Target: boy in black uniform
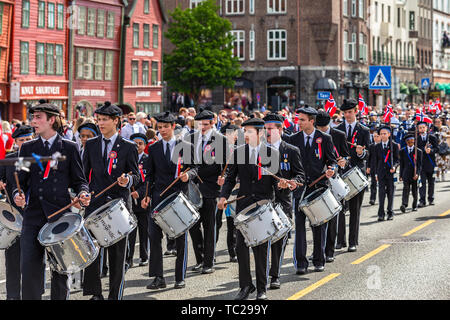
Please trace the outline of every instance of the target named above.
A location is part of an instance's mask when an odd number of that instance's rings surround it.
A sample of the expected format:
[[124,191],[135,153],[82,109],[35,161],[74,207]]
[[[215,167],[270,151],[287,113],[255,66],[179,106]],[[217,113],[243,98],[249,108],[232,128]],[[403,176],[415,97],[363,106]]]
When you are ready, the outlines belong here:
[[[300,151],[297,147],[289,144],[281,139],[283,132],[283,116],[272,113],[264,117],[267,142],[269,146],[279,151],[280,159],[279,158],[280,168],[280,176],[288,181],[289,185],[289,189],[275,189],[275,204],[280,204],[283,210],[288,217],[292,217],[292,209],[291,192],[297,188],[297,183],[304,183],[305,177]],[[269,273],[271,277],[270,285],[270,289],[279,289],[281,285],[279,280],[280,276],[280,267],[282,264],[285,247],[287,243],[288,235],[287,233],[284,238],[279,240],[271,245],[271,267]]]
[[[187,142],[180,139],[176,139],[174,135],[176,117],[167,112],[155,116],[157,123],[157,128],[162,137],[162,139],[150,146],[148,150],[149,154],[146,166],[143,168],[147,170],[146,177],[146,181],[149,181],[148,196],[141,201],[141,205],[145,210],[149,205],[151,197],[151,210],[147,213],[151,215],[154,209],[166,198],[172,194],[182,192],[187,193],[187,183],[189,179],[194,179],[197,175],[197,169],[194,163],[194,153],[193,146]],[[163,234],[161,229],[149,215],[148,221],[149,227],[150,250],[149,277],[155,277],[153,281],[147,286],[147,289],[154,289],[165,288],[166,284],[163,275],[163,260],[161,242]],[[175,266],[175,289],[180,289],[185,287],[185,277],[187,261],[187,232],[175,239],[177,254]],[[176,183],[161,197],[160,194],[180,175],[180,180]],[[191,168],[189,172],[183,173],[187,168]]]
[[[260,141],[263,135],[264,123],[263,119],[251,118],[242,124],[245,131],[245,139],[249,143],[237,148],[233,157],[234,161],[228,166],[225,180],[219,177],[219,184],[223,184],[218,205],[218,209],[224,209],[226,200],[230,195],[236,183],[238,176],[241,183],[237,197],[245,196],[245,198],[237,201],[236,206],[236,213],[238,214],[244,209],[256,203],[261,200],[274,200],[274,191],[277,185],[281,188],[288,188],[287,183],[280,183],[272,176],[267,174],[257,166],[270,165],[274,174],[278,172],[279,168],[279,152]],[[249,249],[245,243],[242,233],[238,230],[236,247],[239,269],[239,281],[240,291],[234,300],[244,300],[248,298],[249,294],[255,291],[255,287],[252,283],[252,279],[250,269],[250,264]],[[252,247],[254,255],[255,263],[257,288],[257,300],[263,300],[267,299],[266,293],[267,279],[268,253],[268,242]]]
[[[44,291],[44,270],[45,248],[38,242],[38,235],[42,227],[48,222],[55,222],[63,213],[50,219],[48,217],[71,202],[71,198],[68,189],[72,188],[77,195],[73,201],[80,199],[83,206],[90,205],[90,196],[88,186],[84,175],[78,147],[74,142],[62,138],[57,132],[61,127],[61,121],[58,107],[52,104],[44,103],[31,107],[29,111],[33,117],[31,124],[35,129],[35,133],[41,137],[22,144],[18,157],[32,157],[33,153],[42,156],[50,156],[57,152],[66,157],[65,161],[59,162],[57,168],[52,169],[46,164],[46,170],[42,171],[38,163],[32,164],[29,173],[23,170],[19,172],[19,182],[23,192],[19,194],[18,189],[13,190],[15,204],[21,208],[28,204],[24,211],[22,231],[20,240],[22,285],[22,300],[40,300]],[[67,300],[69,295],[68,277],[52,270],[51,291],[51,300]],[[28,202],[24,197],[29,192]]]
[[377,130],[372,133],[372,138],[373,142],[369,145],[369,154],[368,165],[366,171],[367,174],[370,175],[371,179],[370,188],[370,199],[369,203],[370,205],[374,205],[375,204],[377,189],[377,182],[375,176],[376,169],[373,166],[373,162],[374,164],[373,158],[375,155],[375,150],[376,144],[380,142],[382,140],[381,139],[378,133],[378,128],[374,129]]
[[[306,274],[308,269],[308,260],[306,256],[307,247],[305,221],[306,223],[306,215],[299,209],[299,205],[304,198],[313,192],[318,188],[326,186],[326,180],[325,178],[320,181],[311,187],[307,186],[323,174],[325,167],[326,178],[332,177],[335,173],[334,166],[337,163],[331,136],[327,134],[315,129],[314,125],[317,113],[315,109],[307,106],[296,111],[299,113],[299,123],[301,131],[292,135],[289,139],[289,143],[299,148],[302,155],[306,178],[305,185],[294,192],[294,201],[296,231],[294,253],[294,265],[296,269],[296,273],[300,275]],[[316,272],[320,272],[324,271],[327,227],[328,223],[317,226],[312,226],[314,247],[313,252],[313,262]]]
[[136,229],[128,236],[129,240],[129,249],[127,255],[127,263],[130,269],[133,265],[133,259],[137,233],[139,230],[139,245],[140,259],[139,266],[144,266],[148,264],[148,258],[149,254],[148,245],[148,218],[147,211],[141,207],[142,198],[139,194],[145,194],[146,184],[145,176],[146,170],[144,167],[148,157],[144,151],[148,141],[146,135],[141,133],[135,133],[130,136],[130,140],[134,141],[136,144],[138,152],[138,165],[141,181],[131,193],[132,201],[132,209],[137,218],[138,225]]
[[415,133],[409,133],[405,135],[404,139],[407,145],[400,152],[400,181],[403,181],[402,203],[400,210],[404,213],[408,205],[408,201],[410,190],[413,196],[412,211],[417,211],[418,189],[418,177],[420,176],[422,167],[422,161],[423,155],[421,150],[417,147],[417,155],[416,157],[415,142]]
[[[20,262],[20,238],[17,238],[11,246],[5,250],[6,282],[6,300],[20,300],[21,283]],[[12,194],[15,184],[14,172],[16,168],[13,166],[0,166],[0,190],[4,190],[8,193],[9,199],[12,199]],[[7,154],[5,158],[14,158],[18,156],[22,144],[33,139],[33,128],[25,125],[16,129],[12,135],[15,140],[15,143],[18,147],[18,151]],[[23,215],[23,209],[12,203],[15,209],[18,210],[21,215]]]
[[[101,135],[86,142],[85,150],[83,156],[83,161],[85,176],[90,178],[89,189],[97,194],[117,180],[119,184],[113,187],[99,197],[94,199],[91,205],[86,210],[86,218],[97,209],[109,201],[120,198],[124,201],[128,211],[131,211],[130,194],[129,188],[138,184],[141,179],[138,168],[138,156],[135,144],[122,138],[117,131],[120,126],[121,109],[107,101],[104,105],[96,109],[98,125]],[[107,248],[109,264],[109,300],[121,300],[123,295],[125,271],[125,262],[128,237],[126,237]],[[103,300],[102,287],[100,276],[100,256],[95,261],[85,269],[83,295],[92,295],[91,300]]]
[[379,200],[378,221],[384,221],[385,216],[384,205],[386,194],[388,199],[387,213],[388,215],[387,220],[393,220],[394,213],[392,208],[394,195],[394,177],[396,169],[399,164],[399,145],[391,140],[391,128],[387,126],[383,126],[377,130],[381,138],[381,142],[375,146],[375,155],[373,158],[374,163],[373,165],[376,169],[376,180],[378,181],[379,189]]

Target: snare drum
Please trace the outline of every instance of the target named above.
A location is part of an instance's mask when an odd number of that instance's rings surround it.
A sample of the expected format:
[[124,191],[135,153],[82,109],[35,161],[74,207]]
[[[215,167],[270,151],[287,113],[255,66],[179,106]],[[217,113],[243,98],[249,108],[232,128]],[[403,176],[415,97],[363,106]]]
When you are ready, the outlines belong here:
[[188,199],[183,192],[178,193],[173,193],[162,201],[153,211],[151,215],[157,225],[167,234],[170,239],[176,238],[182,235],[197,223],[200,218],[199,214],[192,203]]
[[198,210],[202,207],[203,203],[202,195],[200,191],[198,186],[191,180],[189,180],[188,185],[188,191],[187,196],[196,210]]
[[342,175],[342,178],[347,185],[349,186],[350,190],[350,192],[346,195],[344,199],[347,201],[349,200],[365,189],[369,184],[369,182],[366,177],[362,172],[359,167],[354,167]]
[[21,233],[23,219],[22,216],[17,209],[13,207],[9,204],[3,201],[0,201],[0,250],[7,249],[17,240]]
[[333,179],[333,177],[329,179],[328,180],[332,194],[334,195],[337,201],[340,201],[346,197],[350,191],[350,187],[345,183],[341,177],[337,174]]
[[[227,201],[232,201],[236,199],[239,192],[240,184],[241,183],[237,183],[233,189]],[[229,205],[230,209],[230,216],[234,218],[236,215],[236,206],[237,202],[234,202]]]
[[282,223],[281,228],[273,237],[271,241],[272,241],[272,244],[283,238],[293,227],[292,221],[291,220],[285,213],[281,205],[277,204],[275,207],[275,210],[279,217]]
[[125,203],[121,198],[110,201],[93,212],[89,216],[86,220],[86,226],[88,229],[94,236],[102,247],[108,247],[123,239],[137,227],[137,219],[134,214],[130,214],[125,205]]
[[78,272],[85,268],[95,261],[99,252],[99,247],[97,242],[90,235],[84,224],[84,220],[80,215],[72,213],[67,213],[54,222],[45,224],[38,234],[38,241],[45,247],[50,263],[55,271],[62,274],[73,274]]
[[329,221],[341,211],[342,207],[340,203],[336,199],[329,188],[319,188],[307,196],[299,205],[299,209],[303,211],[310,221],[312,226],[318,226],[323,224]]
[[252,247],[262,244],[272,239],[274,235],[282,229],[283,224],[279,216],[273,207],[272,203],[268,200],[262,200],[249,206],[241,211],[235,218],[234,224],[243,236],[247,246]]

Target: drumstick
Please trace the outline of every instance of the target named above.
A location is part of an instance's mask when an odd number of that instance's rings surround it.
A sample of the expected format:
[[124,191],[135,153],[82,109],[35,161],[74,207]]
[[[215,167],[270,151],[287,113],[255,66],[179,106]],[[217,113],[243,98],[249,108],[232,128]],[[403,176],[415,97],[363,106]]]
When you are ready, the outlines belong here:
[[147,181],[145,194],[144,199],[147,197],[148,193],[149,181]]
[[320,181],[321,180],[326,176],[326,173],[325,173],[322,175],[314,181],[308,186],[310,188]]
[[222,172],[220,176],[220,177],[224,177],[224,175],[228,166],[228,165],[231,160],[232,154],[233,156],[234,148],[228,159]]
[[199,178],[200,183],[204,183],[203,182],[199,175],[197,175],[198,180]]
[[19,180],[17,172],[14,172],[14,175],[15,179],[19,194],[23,193],[20,187],[20,186]]
[[226,201],[225,200],[224,205],[227,205],[233,203],[242,199],[246,197],[245,195],[243,196],[242,196],[230,201]]
[[[281,178],[279,177],[274,174],[268,170],[263,167],[259,165],[257,166],[261,168],[265,171],[268,172],[268,173],[279,181],[281,182],[282,181],[287,179]],[[295,181],[298,186],[302,186],[304,185]]]
[[[105,192],[109,190],[111,188],[118,184],[118,180],[116,181],[112,184],[103,190],[94,197],[95,200],[97,198]],[[127,173],[130,175],[132,172]],[[123,177],[123,174],[122,175]]]
[[181,177],[183,175],[189,171],[191,169],[189,168],[187,169],[174,180],[160,195],[161,196],[175,184]]
[[[47,219],[51,219],[54,216],[64,211],[65,211],[81,201],[81,199],[76,200],[78,201],[73,201],[69,204],[57,211],[49,216],[48,217]],[[90,193],[91,197],[94,193],[94,191],[93,191]]]
[[[135,205],[137,205],[137,199],[135,198],[133,198]],[[135,192],[136,191],[134,187],[131,187],[132,192]]]

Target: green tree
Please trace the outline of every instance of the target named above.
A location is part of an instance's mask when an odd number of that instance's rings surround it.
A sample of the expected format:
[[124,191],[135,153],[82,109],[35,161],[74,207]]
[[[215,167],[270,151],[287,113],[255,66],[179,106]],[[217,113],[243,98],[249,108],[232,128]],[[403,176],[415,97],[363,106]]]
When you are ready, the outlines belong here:
[[195,104],[197,104],[202,86],[211,89],[219,86],[234,87],[234,78],[239,77],[242,73],[241,67],[237,57],[233,57],[233,44],[234,38],[230,32],[232,28],[231,23],[217,14],[218,10],[214,0],[207,0],[193,9],[182,10],[178,7],[170,14],[172,18],[165,36],[175,47],[172,53],[164,55],[164,77],[171,89],[193,95]]

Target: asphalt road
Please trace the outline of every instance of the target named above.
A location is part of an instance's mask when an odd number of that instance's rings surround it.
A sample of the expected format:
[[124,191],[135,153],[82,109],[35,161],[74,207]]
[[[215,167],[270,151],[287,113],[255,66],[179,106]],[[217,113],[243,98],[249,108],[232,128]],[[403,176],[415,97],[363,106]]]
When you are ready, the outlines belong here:
[[[450,276],[449,271],[450,262],[450,182],[438,182],[436,186],[434,206],[428,206],[412,213],[409,207],[404,215],[399,209],[401,197],[401,184],[397,186],[394,205],[396,215],[393,221],[377,222],[378,203],[372,206],[368,204],[369,193],[366,192],[362,210],[359,245],[357,252],[350,253],[345,249],[337,250],[335,262],[326,264],[324,272],[315,273],[310,266],[308,275],[296,276],[293,264],[293,237],[287,246],[281,271],[281,290],[267,290],[269,300],[300,299],[323,299],[337,300],[341,299],[364,300],[403,300],[416,299],[423,300],[450,299]],[[226,246],[226,222],[220,231],[220,238],[217,248],[216,273],[204,275],[190,271],[195,262],[190,238],[186,288],[178,290],[174,289],[174,257],[164,257],[164,266],[167,288],[155,291],[147,290],[146,286],[151,280],[148,276],[148,267],[134,267],[127,272],[124,295],[124,300],[232,300],[238,291],[238,264],[230,262]],[[4,253],[0,255],[0,299],[6,299],[4,260]],[[90,298],[82,295],[81,290],[72,290],[70,300],[86,300]],[[308,230],[308,255],[312,253],[312,233]],[[104,297],[108,295],[108,278],[103,278]],[[43,299],[49,299],[49,281]],[[138,250],[136,250],[135,264],[138,264]],[[254,292],[249,299],[256,298]],[[253,257],[251,257],[253,271]]]

